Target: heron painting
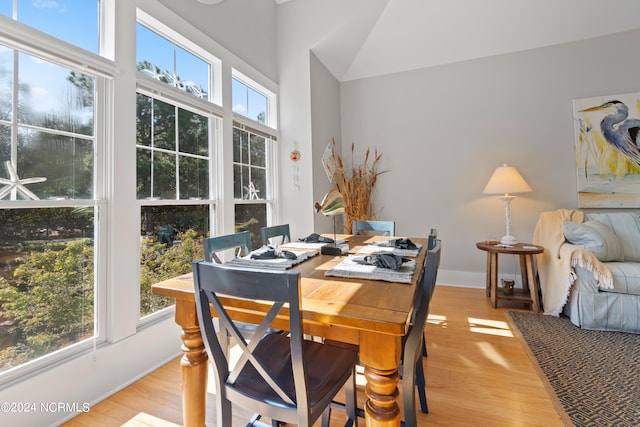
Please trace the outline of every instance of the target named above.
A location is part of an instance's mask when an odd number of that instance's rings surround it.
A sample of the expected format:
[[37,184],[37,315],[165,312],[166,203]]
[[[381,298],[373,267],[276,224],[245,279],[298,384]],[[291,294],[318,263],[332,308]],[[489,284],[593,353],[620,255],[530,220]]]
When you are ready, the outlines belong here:
[[575,125],[575,146],[579,207],[605,207],[636,208],[640,207],[640,92],[620,95],[573,100]]

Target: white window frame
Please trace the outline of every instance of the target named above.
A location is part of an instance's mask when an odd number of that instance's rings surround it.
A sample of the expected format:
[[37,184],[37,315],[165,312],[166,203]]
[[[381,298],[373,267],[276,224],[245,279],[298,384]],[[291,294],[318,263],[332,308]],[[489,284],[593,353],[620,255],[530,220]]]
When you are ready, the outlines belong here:
[[[209,198],[196,200],[180,199],[137,199],[137,209],[140,213],[143,206],[170,206],[209,205],[209,215],[210,233],[217,229],[220,221],[218,217],[220,210],[220,197],[221,191],[217,169],[221,168],[218,153],[220,144],[222,140],[222,128],[224,113],[222,105],[222,61],[196,44],[142,10],[137,9],[137,22],[210,64],[209,87],[208,93],[209,100],[202,99],[138,71],[136,73],[136,92],[207,117],[209,118]],[[174,306],[170,306],[139,318],[139,326],[152,323],[173,313]],[[140,246],[136,257],[140,259]],[[141,285],[138,279],[138,287]]]
[[[28,373],[48,369],[54,364],[62,362],[87,351],[95,350],[96,346],[107,341],[107,220],[108,211],[107,188],[109,180],[108,165],[111,161],[106,147],[112,143],[113,79],[117,72],[113,61],[89,52],[18,22],[4,16],[0,15],[0,44],[60,66],[78,71],[95,77],[94,122],[94,199],[52,200],[0,200],[0,209],[41,208],[55,208],[91,206],[95,208],[94,227],[94,334],[92,338],[83,340],[12,368],[0,374],[0,385],[4,386],[19,381]],[[106,9],[108,5],[102,5],[101,10]]]

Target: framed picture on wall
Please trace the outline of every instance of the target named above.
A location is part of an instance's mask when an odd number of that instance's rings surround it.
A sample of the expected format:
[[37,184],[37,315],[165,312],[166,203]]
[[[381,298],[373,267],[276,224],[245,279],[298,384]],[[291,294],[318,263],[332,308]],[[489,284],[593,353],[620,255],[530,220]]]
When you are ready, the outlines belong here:
[[575,153],[577,177],[578,204],[580,208],[640,208],[640,152],[638,143],[640,142],[640,93],[634,93],[578,99],[573,101],[575,129]]

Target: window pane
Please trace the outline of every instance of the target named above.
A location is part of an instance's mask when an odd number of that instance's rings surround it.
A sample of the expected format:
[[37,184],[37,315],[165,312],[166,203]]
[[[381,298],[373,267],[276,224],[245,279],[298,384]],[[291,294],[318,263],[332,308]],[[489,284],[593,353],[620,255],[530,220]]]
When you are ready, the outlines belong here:
[[266,150],[265,138],[259,135],[251,134],[250,160],[252,166],[257,166],[266,167]]
[[151,156],[152,151],[139,148],[137,150],[136,166],[137,168],[137,185],[136,183],[137,199],[143,199],[150,198],[152,193],[151,186],[151,167],[152,163]]
[[29,184],[27,188],[41,199],[48,198],[93,199],[93,170],[94,152],[93,141],[37,131],[25,128],[18,128],[18,159],[16,172],[21,179],[42,177],[46,178],[45,182]]
[[140,292],[141,300],[140,315],[144,316],[174,304],[174,299],[155,296],[151,292],[152,285],[166,279],[191,271],[191,261],[204,259],[202,238],[207,235],[209,228],[209,205],[197,205],[195,206],[143,206],[141,212],[141,237]]
[[179,156],[179,161],[180,179],[179,183],[180,187],[180,199],[191,199],[195,198],[202,199],[206,199],[209,197],[208,190],[208,160],[184,156]]
[[232,85],[232,111],[261,123],[267,123],[267,111],[268,99],[267,97],[241,82],[233,78]]
[[155,197],[163,199],[176,199],[176,156],[173,154],[169,154],[155,151],[152,156],[153,160],[152,165],[153,170],[152,181],[152,197]]
[[136,124],[136,143],[139,145],[150,147],[152,138],[152,123],[153,109],[152,98],[137,93],[136,101],[137,105]]
[[[98,0],[82,0],[48,1],[18,0],[16,13],[18,21],[96,54],[99,54],[99,14]],[[3,0],[0,5],[0,13],[13,18],[12,8],[10,0]]]
[[0,120],[11,120],[13,108],[12,106],[13,82],[13,50],[12,50],[0,45]]
[[138,69],[156,79],[170,84],[170,76],[172,76],[174,71],[173,48],[173,44],[141,24],[137,24],[136,29],[136,61]]
[[153,78],[190,93],[201,99],[208,99],[209,77],[210,66],[207,62],[189,52],[141,24],[137,24],[136,58],[138,70]]
[[267,211],[266,204],[237,204],[235,207],[235,227],[237,232],[244,231],[250,231],[252,244],[252,248],[258,248],[262,246],[260,228],[266,226],[267,226]]
[[266,176],[265,169],[259,168],[251,168],[251,177],[250,186],[249,199],[254,200],[266,199]]
[[183,89],[199,98],[204,99],[208,98],[207,92],[209,76],[209,64],[198,57],[177,46],[176,49],[176,74],[183,86]]
[[0,372],[94,336],[94,207],[80,208],[10,209],[0,210],[0,298],[2,302],[3,326],[0,330]]
[[87,135],[93,135],[93,117],[94,79],[86,75],[33,57],[20,52],[18,66],[20,94],[18,102],[18,113],[20,123]]
[[249,108],[247,116],[261,123],[266,123],[267,105],[267,97],[261,94],[250,88],[249,88],[248,92],[249,96],[249,100],[248,104]]
[[241,163],[241,139],[243,135],[242,131],[234,127],[233,130],[233,162],[236,163]]
[[11,160],[11,130],[10,126],[4,125],[0,122],[0,170],[3,170],[1,166],[5,164],[5,162]]
[[234,164],[233,166],[234,174],[234,198],[237,199],[242,199],[242,178],[241,171],[242,167],[238,164]]
[[236,113],[242,115],[246,117],[248,114],[248,87],[236,79],[232,79],[232,110]]
[[156,148],[161,148],[171,150],[176,150],[176,135],[175,112],[176,107],[167,103],[154,99],[152,100],[153,108],[153,132],[152,145]]
[[184,109],[178,109],[179,125],[179,142],[180,152],[194,154],[204,156],[208,156],[208,117],[194,113]]

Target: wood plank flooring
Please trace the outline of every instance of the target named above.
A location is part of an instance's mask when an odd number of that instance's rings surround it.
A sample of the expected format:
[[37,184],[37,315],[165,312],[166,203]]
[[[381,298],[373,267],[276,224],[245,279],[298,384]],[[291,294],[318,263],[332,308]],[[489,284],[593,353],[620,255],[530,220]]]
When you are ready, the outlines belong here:
[[[493,309],[483,289],[438,286],[435,291],[426,328],[428,355],[425,361],[429,414],[418,413],[419,426],[490,426],[495,427],[562,426],[563,422],[534,367],[525,352],[519,339],[512,333],[505,317],[503,308]],[[139,427],[143,426],[166,427],[180,426],[182,421],[179,363],[176,359],[107,399],[66,423],[65,427],[110,426]],[[234,426],[244,426],[250,414],[234,408]],[[208,426],[215,424],[213,401],[209,399],[207,406]],[[341,426],[344,421],[344,414],[334,410],[331,426]],[[365,390],[359,385],[358,398],[361,408]],[[525,308],[520,304],[500,306],[517,309]],[[359,383],[364,380],[360,374]],[[365,425],[360,418],[359,425]]]

